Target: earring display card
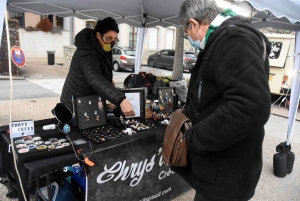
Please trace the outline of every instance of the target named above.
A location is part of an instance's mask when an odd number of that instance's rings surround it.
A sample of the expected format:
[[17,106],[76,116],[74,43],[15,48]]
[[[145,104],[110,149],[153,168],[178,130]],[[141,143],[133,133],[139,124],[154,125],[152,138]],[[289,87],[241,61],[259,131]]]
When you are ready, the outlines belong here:
[[105,104],[105,100],[99,96],[97,95],[89,95],[91,96],[87,96],[77,97],[75,99],[75,112],[77,124],[78,129],[81,130],[89,128],[97,127],[102,126],[107,124],[106,117]]
[[161,109],[159,110],[163,113],[169,113],[174,112],[175,107],[176,95],[175,88],[173,87],[158,87],[157,90],[158,99],[159,103]]
[[[136,118],[145,119],[145,101],[146,103],[145,96],[145,89],[143,88],[127,88],[125,89],[120,89],[125,95],[127,100],[131,103],[135,112],[135,117],[131,117],[131,118],[138,119]],[[128,119],[128,117],[125,117],[123,118]]]

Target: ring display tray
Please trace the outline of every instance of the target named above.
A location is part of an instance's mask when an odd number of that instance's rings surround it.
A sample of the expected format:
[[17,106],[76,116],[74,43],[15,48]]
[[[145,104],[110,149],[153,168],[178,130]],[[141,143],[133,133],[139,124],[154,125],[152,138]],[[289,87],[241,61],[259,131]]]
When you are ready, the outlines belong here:
[[21,163],[29,162],[34,160],[47,158],[56,156],[58,155],[72,153],[73,151],[72,147],[69,141],[60,133],[54,133],[50,134],[36,135],[14,138],[14,147],[16,151],[17,155],[18,162]]
[[105,126],[96,127],[87,129],[80,131],[82,135],[89,139],[90,139],[90,141],[96,144],[101,144],[101,143],[109,141],[126,136],[128,136],[128,134],[124,133],[113,127],[109,125],[103,125]]
[[130,128],[137,132],[143,131],[146,130],[153,128],[156,128],[157,126],[157,122],[156,122],[152,119],[137,120],[133,119],[128,119],[124,121],[125,125]]

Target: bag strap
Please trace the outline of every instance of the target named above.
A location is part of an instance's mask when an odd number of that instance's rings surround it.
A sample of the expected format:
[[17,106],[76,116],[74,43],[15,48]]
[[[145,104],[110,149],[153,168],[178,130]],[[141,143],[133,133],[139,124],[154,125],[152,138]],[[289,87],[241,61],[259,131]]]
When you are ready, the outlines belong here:
[[266,59],[266,53],[267,55],[266,50],[266,44],[263,38],[262,39],[263,44],[264,48],[263,57],[264,62]]

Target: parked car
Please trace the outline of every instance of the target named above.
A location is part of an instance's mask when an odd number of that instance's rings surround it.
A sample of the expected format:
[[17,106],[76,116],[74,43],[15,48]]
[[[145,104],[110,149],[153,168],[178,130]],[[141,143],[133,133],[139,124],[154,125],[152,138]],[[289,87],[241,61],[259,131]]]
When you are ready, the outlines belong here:
[[[169,69],[173,69],[174,60],[175,50],[171,49],[165,49],[149,56],[148,59],[148,65],[151,67],[163,67]],[[193,52],[184,52],[183,57],[183,70],[188,70],[191,72],[195,64],[197,58]]]
[[114,71],[118,71],[121,69],[131,69],[133,72],[135,67],[135,62],[136,50],[131,48],[125,47],[114,47],[112,48],[113,64],[113,69]]

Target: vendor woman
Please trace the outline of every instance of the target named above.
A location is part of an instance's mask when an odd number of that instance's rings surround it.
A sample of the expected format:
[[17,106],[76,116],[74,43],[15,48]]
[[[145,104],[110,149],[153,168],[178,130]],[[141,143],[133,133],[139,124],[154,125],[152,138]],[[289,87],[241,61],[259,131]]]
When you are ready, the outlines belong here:
[[120,106],[121,109],[125,116],[134,116],[134,111],[132,105],[121,91],[115,88],[115,84],[113,80],[112,67],[112,47],[118,40],[117,36],[119,32],[118,26],[116,22],[113,18],[109,17],[98,21],[96,26],[94,29],[86,28],[78,33],[75,38],[75,45],[77,49],[74,54],[71,63],[70,69],[65,81],[60,99],[61,103],[65,104],[65,106],[72,110],[72,97],[96,94],[107,100],[116,106]]

